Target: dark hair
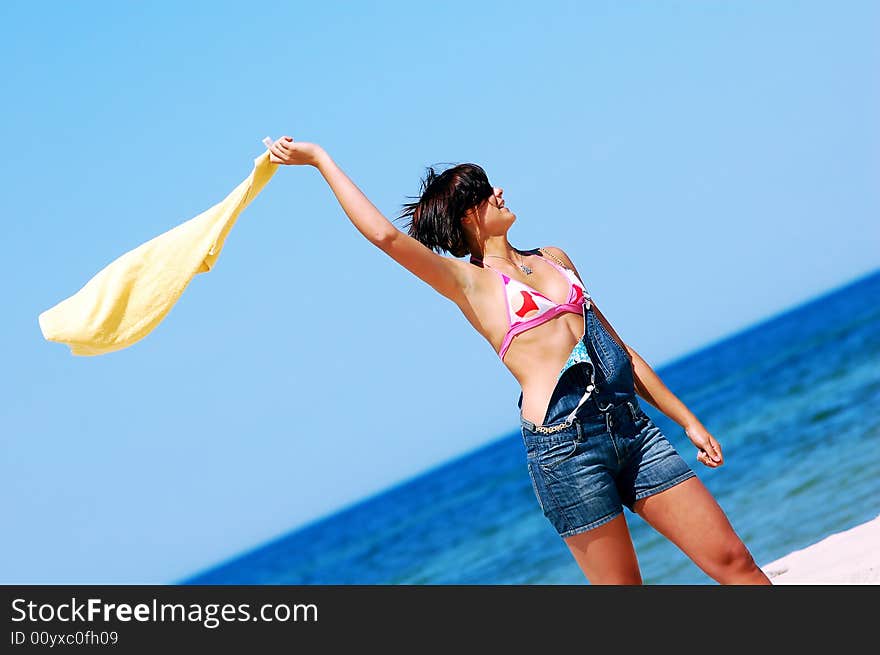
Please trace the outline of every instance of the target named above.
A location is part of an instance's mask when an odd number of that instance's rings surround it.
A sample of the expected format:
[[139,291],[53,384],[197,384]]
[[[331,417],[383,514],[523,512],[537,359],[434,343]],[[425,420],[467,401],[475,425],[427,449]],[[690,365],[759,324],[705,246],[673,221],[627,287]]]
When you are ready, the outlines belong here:
[[462,257],[470,252],[460,220],[469,209],[478,205],[491,196],[494,191],[483,168],[473,163],[457,164],[438,174],[433,167],[428,167],[427,177],[421,181],[421,191],[417,201],[405,204],[398,218],[410,217],[407,227],[408,234],[429,248],[438,252],[449,251],[454,257]]

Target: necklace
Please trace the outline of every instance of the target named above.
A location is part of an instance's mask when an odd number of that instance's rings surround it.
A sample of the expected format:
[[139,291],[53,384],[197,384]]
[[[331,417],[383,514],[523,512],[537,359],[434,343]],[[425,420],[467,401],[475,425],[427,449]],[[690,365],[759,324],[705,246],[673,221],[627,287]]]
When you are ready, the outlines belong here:
[[505,257],[498,256],[492,255],[483,255],[486,257],[494,257],[504,259],[509,262],[519,267],[523,271],[525,275],[531,275],[533,272],[531,268],[523,263],[517,264],[511,260]]

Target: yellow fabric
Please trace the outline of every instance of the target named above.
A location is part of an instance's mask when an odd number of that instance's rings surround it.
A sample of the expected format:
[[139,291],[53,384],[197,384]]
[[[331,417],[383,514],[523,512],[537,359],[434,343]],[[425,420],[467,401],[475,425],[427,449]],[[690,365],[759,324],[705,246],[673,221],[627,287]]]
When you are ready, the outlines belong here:
[[122,255],[99,272],[75,294],[39,315],[39,325],[46,340],[68,344],[73,355],[98,355],[122,349],[142,339],[161,322],[196,274],[210,271],[215,264],[229,232],[241,212],[260,192],[280,165],[270,162],[268,150],[254,160],[254,170],[224,200],[202,213]]

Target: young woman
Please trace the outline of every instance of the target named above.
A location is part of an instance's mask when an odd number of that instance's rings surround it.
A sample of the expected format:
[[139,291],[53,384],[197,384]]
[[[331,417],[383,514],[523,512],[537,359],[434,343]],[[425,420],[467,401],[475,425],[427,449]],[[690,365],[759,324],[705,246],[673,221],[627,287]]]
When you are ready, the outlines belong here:
[[[596,306],[570,258],[557,246],[522,251],[510,245],[506,234],[517,216],[505,205],[502,188],[492,187],[482,167],[464,163],[437,174],[430,168],[418,201],[405,205],[401,216],[411,218],[407,235],[388,221],[320,146],[283,137],[270,145],[270,160],[277,164],[314,166],[320,171],[352,223],[369,241],[458,306],[477,332],[488,341],[523,389],[518,400],[528,470],[539,506],[566,544],[591,584],[642,584],[640,571],[622,506],[638,514],[685,553],[714,580],[724,584],[770,584],[708,490],[639,405],[637,393],[684,428],[703,465],[714,468],[724,463],[720,444],[635,351],[620,338]],[[470,256],[469,262],[443,256],[434,251]]]

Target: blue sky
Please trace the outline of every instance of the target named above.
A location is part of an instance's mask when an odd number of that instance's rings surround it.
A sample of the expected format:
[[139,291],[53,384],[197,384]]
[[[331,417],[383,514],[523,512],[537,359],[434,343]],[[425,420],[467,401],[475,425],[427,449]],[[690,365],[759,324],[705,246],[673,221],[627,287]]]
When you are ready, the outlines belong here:
[[[83,359],[42,338],[36,316],[70,295],[114,258],[217,203],[247,175],[266,135],[320,143],[389,219],[418,191],[426,165],[472,161],[483,166],[518,218],[508,237],[517,248],[557,245],[570,254],[595,300],[623,338],[655,367],[877,268],[880,144],[879,5],[869,2],[693,2],[260,3],[259,9],[237,3],[2,3],[0,13],[5,198],[2,231],[5,302],[0,515],[8,535],[0,547],[0,581],[7,583],[165,583],[184,577],[517,429],[517,383],[455,306],[366,241],[350,223],[316,169],[284,166],[240,217],[213,272],[196,277],[163,323],[143,341],[117,353]],[[378,307],[366,290],[379,290],[385,300]]]

